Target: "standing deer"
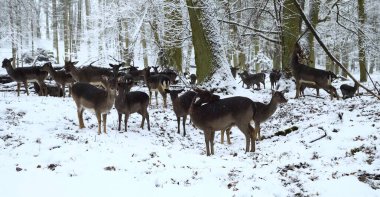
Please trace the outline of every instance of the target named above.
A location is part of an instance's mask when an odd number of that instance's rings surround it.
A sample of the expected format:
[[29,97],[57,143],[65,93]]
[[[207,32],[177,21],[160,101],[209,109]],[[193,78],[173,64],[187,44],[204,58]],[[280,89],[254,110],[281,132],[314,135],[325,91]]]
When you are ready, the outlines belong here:
[[259,90],[260,88],[260,84],[261,82],[264,86],[265,89],[265,73],[262,73],[250,74],[246,71],[239,73],[239,75],[243,82],[242,87],[243,87],[245,83],[248,89],[252,85],[253,90],[255,84]]
[[292,73],[296,81],[296,97],[297,99],[300,95],[300,91],[301,83],[308,83],[315,84],[323,89],[330,94],[331,100],[332,100],[334,96],[338,98],[339,100],[339,97],[335,88],[331,85],[332,79],[333,78],[335,74],[329,71],[322,70],[313,68],[300,63],[299,62],[299,56],[302,56],[302,50],[298,43],[296,43],[295,46],[294,50],[292,55],[291,64]]
[[261,141],[260,128],[260,124],[266,121],[269,117],[273,115],[277,108],[278,104],[285,103],[287,102],[287,100],[284,96],[282,92],[277,91],[273,93],[271,100],[268,104],[264,104],[260,102],[253,102],[255,107],[256,107],[256,110],[253,116],[253,120],[255,124],[255,132],[257,135],[257,139]]
[[102,76],[106,76],[111,77],[115,75],[108,69],[92,66],[88,66],[80,68],[75,68],[77,67],[73,66],[79,62],[76,62],[66,61],[64,67],[66,72],[70,74],[72,74],[71,75],[75,81],[85,83],[90,83],[94,85],[102,85]]
[[127,125],[130,114],[134,113],[138,113],[142,116],[142,120],[140,126],[143,130],[144,126],[144,122],[146,118],[149,132],[150,130],[149,114],[147,109],[149,104],[149,96],[145,92],[137,91],[129,92],[130,89],[134,81],[126,81],[125,77],[119,77],[117,85],[117,95],[115,101],[115,107],[118,113],[118,130],[121,131],[121,124],[122,114],[126,115],[124,121],[125,133],[127,130]]
[[68,74],[64,71],[57,71],[53,68],[51,63],[50,62],[46,63],[45,63],[40,70],[48,72],[53,79],[55,80],[59,88],[61,88],[63,93],[63,97],[65,97],[65,88],[66,84],[69,84],[69,97],[71,94],[71,87],[74,82],[74,80],[70,74]]
[[355,82],[355,83],[354,87],[351,86],[346,84],[342,84],[340,87],[340,91],[341,89],[343,99],[352,98],[354,95],[357,90],[358,92],[359,84],[360,83]]
[[274,88],[281,77],[281,73],[280,70],[273,69],[269,76],[271,85],[271,89],[275,89]]
[[79,82],[75,83],[72,87],[72,97],[76,103],[79,122],[79,129],[84,128],[83,115],[84,110],[87,109],[95,111],[96,116],[98,121],[98,134],[101,134],[101,121],[103,118],[103,132],[106,133],[106,124],[107,114],[111,109],[114,103],[116,94],[116,80],[114,77],[102,76],[101,82],[106,89],[97,88],[93,85],[86,83]]
[[41,90],[39,94],[41,96],[46,96],[47,94],[47,88],[45,83],[44,82],[48,74],[47,72],[43,71],[41,71],[39,67],[31,67],[13,68],[12,64],[13,58],[9,58],[11,59],[4,59],[2,63],[2,67],[5,68],[8,74],[12,79],[13,80],[17,82],[17,95],[20,96],[20,87],[22,82],[23,84],[27,95],[29,95],[28,86],[28,82],[37,82],[40,87]]
[[166,94],[165,89],[169,89],[170,81],[170,80],[167,76],[159,74],[151,75],[150,72],[150,67],[148,67],[143,69],[144,71],[144,79],[149,91],[149,102],[151,105],[152,91],[155,91],[156,103],[157,106],[158,104],[158,100],[157,96],[158,92],[160,93],[163,98],[164,104],[165,109],[167,106],[166,102],[167,98]]
[[203,130],[205,138],[207,156],[214,153],[214,147],[213,149],[214,141],[215,131],[226,129],[235,125],[239,128],[245,136],[246,140],[246,152],[250,151],[255,152],[255,141],[256,135],[253,128],[250,124],[256,109],[254,108],[252,99],[238,96],[222,99],[218,96],[211,93],[212,92],[196,89],[196,95],[194,98],[190,108],[190,117],[195,126],[202,130]]
[[187,135],[186,134],[185,124],[186,122],[187,116],[189,113],[190,106],[194,97],[195,97],[196,93],[192,91],[188,91],[183,94],[179,97],[177,95],[185,90],[183,89],[180,90],[164,90],[170,95],[172,102],[173,106],[173,110],[177,118],[178,132],[177,132],[179,135],[180,131],[180,119],[182,116],[183,130],[183,136]]

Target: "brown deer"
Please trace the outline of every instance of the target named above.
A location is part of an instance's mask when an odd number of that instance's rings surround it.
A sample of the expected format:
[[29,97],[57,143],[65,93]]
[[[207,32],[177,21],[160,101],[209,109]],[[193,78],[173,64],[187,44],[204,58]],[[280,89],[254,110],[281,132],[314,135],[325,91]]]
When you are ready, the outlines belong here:
[[101,134],[101,121],[103,118],[103,132],[106,133],[106,124],[107,114],[111,109],[114,103],[116,94],[116,80],[114,77],[102,76],[101,82],[106,89],[97,88],[96,86],[86,83],[79,82],[75,83],[72,87],[72,97],[76,103],[79,122],[79,128],[85,128],[83,120],[83,113],[85,109],[89,109],[95,111],[96,116],[98,121],[98,134]]
[[332,81],[335,74],[329,71],[322,70],[313,68],[300,63],[299,60],[299,56],[303,56],[302,50],[299,44],[297,43],[296,42],[294,50],[292,55],[291,64],[292,73],[296,81],[296,97],[297,99],[300,95],[300,91],[301,83],[308,83],[315,84],[323,89],[330,94],[331,100],[332,100],[334,96],[338,98],[339,100],[339,97],[336,90],[331,84]]
[[129,92],[130,89],[134,81],[126,81],[125,77],[119,77],[117,85],[117,95],[115,101],[115,107],[118,113],[118,130],[121,131],[121,124],[122,114],[126,115],[124,121],[125,133],[127,130],[127,125],[130,114],[134,113],[138,113],[142,116],[142,120],[140,126],[143,130],[144,126],[144,122],[146,118],[149,132],[150,130],[149,114],[147,109],[149,104],[149,96],[145,92],[137,91]]
[[[57,85],[50,85],[46,84],[47,91],[47,95],[55,97],[63,97],[63,90]],[[37,94],[40,94],[41,89],[39,85],[37,84],[39,83],[33,82],[34,89]]]
[[360,83],[355,82],[355,83],[354,87],[351,86],[346,84],[342,84],[340,87],[340,91],[341,89],[343,99],[352,98],[354,95],[357,90],[358,92],[359,84]]
[[260,88],[260,84],[261,82],[264,86],[265,89],[265,73],[262,73],[250,74],[246,71],[239,73],[239,75],[243,81],[242,88],[246,83],[247,88],[250,88],[251,84],[253,89],[254,87],[255,84],[259,90]]
[[178,98],[178,94],[184,91],[184,89],[179,89],[181,90],[164,90],[170,95],[172,102],[173,106],[173,110],[177,118],[178,132],[177,132],[179,135],[180,131],[180,119],[182,116],[183,130],[183,136],[187,135],[186,134],[185,124],[186,122],[187,116],[189,113],[190,106],[194,97],[195,97],[196,93],[192,91],[188,91],[183,94],[179,97]]
[[256,109],[254,108],[252,99],[238,96],[222,99],[218,96],[208,91],[196,89],[196,95],[194,98],[190,108],[190,116],[193,124],[204,132],[207,156],[214,153],[214,147],[213,149],[214,141],[215,131],[226,129],[235,125],[239,128],[245,136],[246,140],[246,152],[250,151],[255,152],[255,142],[256,134],[254,133],[254,129],[250,124]]
[[40,93],[38,94],[41,96],[46,96],[47,94],[47,90],[46,85],[44,82],[48,74],[47,72],[43,71],[40,70],[40,67],[31,67],[13,68],[12,64],[13,58],[9,58],[11,59],[4,59],[2,63],[2,67],[5,68],[8,74],[12,79],[13,80],[17,82],[17,95],[20,96],[20,87],[22,82],[23,84],[27,95],[29,95],[28,86],[28,82],[37,82],[41,89]]
[[277,83],[280,79],[281,78],[281,74],[280,70],[272,69],[272,71],[269,76],[271,85],[271,89],[275,89],[275,87]]
[[54,80],[55,80],[59,88],[61,88],[63,93],[63,97],[65,97],[65,88],[66,84],[69,84],[69,97],[71,94],[71,87],[74,82],[74,80],[71,75],[67,73],[64,71],[57,71],[55,70],[50,62],[46,62],[42,67],[41,70],[44,71],[48,72],[53,79]]
[[166,94],[165,89],[169,89],[170,81],[170,80],[167,76],[159,74],[151,75],[150,72],[150,67],[147,67],[143,69],[144,71],[144,79],[149,91],[149,102],[151,105],[152,91],[155,91],[156,103],[156,107],[158,104],[158,100],[157,96],[158,92],[160,93],[163,98],[164,104],[165,109],[167,106],[166,102],[167,98]]
[[79,62],[76,62],[66,61],[64,67],[66,72],[70,74],[76,82],[89,83],[95,85],[102,85],[102,76],[106,76],[111,77],[115,75],[108,69],[92,66],[88,66],[80,68],[75,68],[77,67],[73,66]]
[[269,117],[273,115],[277,108],[278,104],[285,103],[287,102],[287,100],[284,96],[282,92],[275,91],[272,95],[271,101],[267,104],[264,104],[260,102],[253,102],[255,107],[256,107],[256,110],[253,116],[253,120],[255,124],[255,132],[257,135],[257,139],[259,140],[261,139],[260,130],[260,124],[266,121]]

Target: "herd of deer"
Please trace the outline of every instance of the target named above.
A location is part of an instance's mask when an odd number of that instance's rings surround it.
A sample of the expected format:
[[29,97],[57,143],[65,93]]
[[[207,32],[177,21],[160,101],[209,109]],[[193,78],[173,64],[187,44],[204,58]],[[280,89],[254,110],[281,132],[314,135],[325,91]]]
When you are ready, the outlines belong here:
[[[244,135],[246,140],[246,152],[255,150],[255,141],[261,139],[260,130],[260,124],[266,121],[276,110],[278,105],[287,101],[282,92],[273,92],[271,100],[268,104],[253,101],[247,97],[237,96],[222,98],[210,91],[198,89],[190,90],[179,96],[184,90],[169,90],[170,83],[176,83],[176,73],[170,70],[159,73],[156,66],[154,72],[150,72],[150,67],[139,70],[135,67],[131,67],[127,73],[119,72],[120,67],[124,66],[123,62],[117,65],[110,64],[113,70],[92,66],[92,65],[80,68],[74,66],[77,62],[66,61],[62,71],[54,69],[51,63],[46,63],[41,67],[33,67],[13,68],[11,63],[12,59],[4,59],[1,66],[6,69],[10,77],[17,82],[17,95],[20,96],[20,83],[23,83],[28,96],[28,82],[37,82],[40,90],[38,95],[48,95],[48,86],[43,82],[49,75],[63,91],[65,97],[65,86],[68,85],[70,94],[76,104],[79,123],[79,128],[84,128],[83,113],[86,108],[95,111],[98,122],[98,134],[101,134],[101,127],[103,123],[103,132],[106,133],[106,126],[107,114],[114,105],[118,114],[118,130],[121,130],[122,115],[124,114],[124,130],[127,131],[127,124],[130,114],[138,113],[142,116],[141,129],[146,119],[148,130],[150,130],[148,107],[151,102],[152,90],[156,94],[156,105],[158,105],[157,96],[158,92],[162,95],[164,105],[166,109],[166,94],[169,94],[173,105],[173,110],[177,118],[178,128],[180,134],[180,120],[182,116],[183,135],[186,136],[185,123],[189,114],[193,124],[204,132],[207,156],[214,154],[214,137],[216,131],[222,131],[221,142],[224,143],[224,133],[227,132],[227,141],[231,144],[229,133],[232,126],[236,126]],[[334,73],[309,67],[300,63],[298,58],[302,51],[297,43],[292,59],[292,69],[296,84],[296,98],[303,94],[304,87],[313,87],[325,89],[331,96],[339,98],[335,88],[330,83],[335,76]],[[260,83],[265,84],[265,73],[251,74],[244,72],[239,74],[243,82],[248,87],[255,85],[260,89]],[[134,81],[143,78],[150,94],[140,91],[130,91]],[[342,85],[341,90],[344,98],[352,97],[358,88],[347,85]],[[273,89],[282,74],[274,69],[270,75],[271,88]],[[195,84],[196,77],[192,76],[191,81]],[[250,125],[252,120],[255,124],[255,129]],[[236,75],[236,69],[231,69],[232,73]]]

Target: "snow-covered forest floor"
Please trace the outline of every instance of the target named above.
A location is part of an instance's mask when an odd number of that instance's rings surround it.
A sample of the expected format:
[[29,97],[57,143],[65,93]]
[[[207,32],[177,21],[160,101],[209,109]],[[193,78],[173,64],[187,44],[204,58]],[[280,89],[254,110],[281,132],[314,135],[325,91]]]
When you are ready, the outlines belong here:
[[[216,133],[215,155],[209,157],[205,156],[205,146],[203,132],[187,123],[187,137],[177,133],[176,119],[170,101],[167,109],[162,108],[161,97],[159,106],[150,106],[151,131],[139,128],[141,117],[135,113],[130,117],[128,131],[120,134],[117,130],[117,113],[113,108],[107,119],[108,134],[97,135],[97,121],[93,112],[85,111],[85,129],[79,129],[75,105],[72,98],[39,97],[34,93],[27,97],[24,92],[19,98],[14,92],[1,92],[0,97],[0,182],[2,196],[101,196],[118,196],[131,194],[142,196],[205,196],[209,194],[215,196],[291,196],[296,195],[321,196],[380,196],[380,154],[378,148],[380,137],[380,102],[373,97],[366,95],[344,100],[331,100],[325,92],[321,91],[323,99],[309,96],[294,100],[295,92],[292,87],[285,95],[289,102],[280,106],[272,118],[262,125],[262,135],[269,136],[279,131],[295,126],[299,129],[285,136],[274,137],[256,142],[256,153],[244,153],[245,142],[242,133],[236,128],[232,128],[232,144],[220,144],[220,132]],[[238,88],[235,95],[244,95],[256,101],[267,102],[271,98],[269,80],[267,76],[266,89],[253,91]],[[315,95],[315,90],[305,89],[306,95]],[[143,87],[135,87],[131,90],[148,91]],[[314,142],[310,142],[322,136],[326,131],[327,136]],[[338,81],[332,85],[338,88],[342,82]],[[380,81],[380,75],[375,75],[375,80]],[[342,120],[338,115],[343,113]],[[7,88],[3,84],[1,90]]]

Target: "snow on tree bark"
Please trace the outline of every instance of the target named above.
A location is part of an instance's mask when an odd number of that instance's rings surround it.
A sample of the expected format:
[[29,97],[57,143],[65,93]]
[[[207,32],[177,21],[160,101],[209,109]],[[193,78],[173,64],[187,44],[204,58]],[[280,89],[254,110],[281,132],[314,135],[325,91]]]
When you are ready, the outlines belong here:
[[215,87],[218,91],[222,91],[228,93],[233,93],[237,85],[236,81],[234,80],[230,71],[228,62],[223,48],[221,44],[220,35],[217,28],[216,7],[215,2],[211,0],[198,1],[186,0],[188,7],[192,32],[192,37],[195,53],[195,62],[197,69],[198,82],[204,87],[210,89]]

